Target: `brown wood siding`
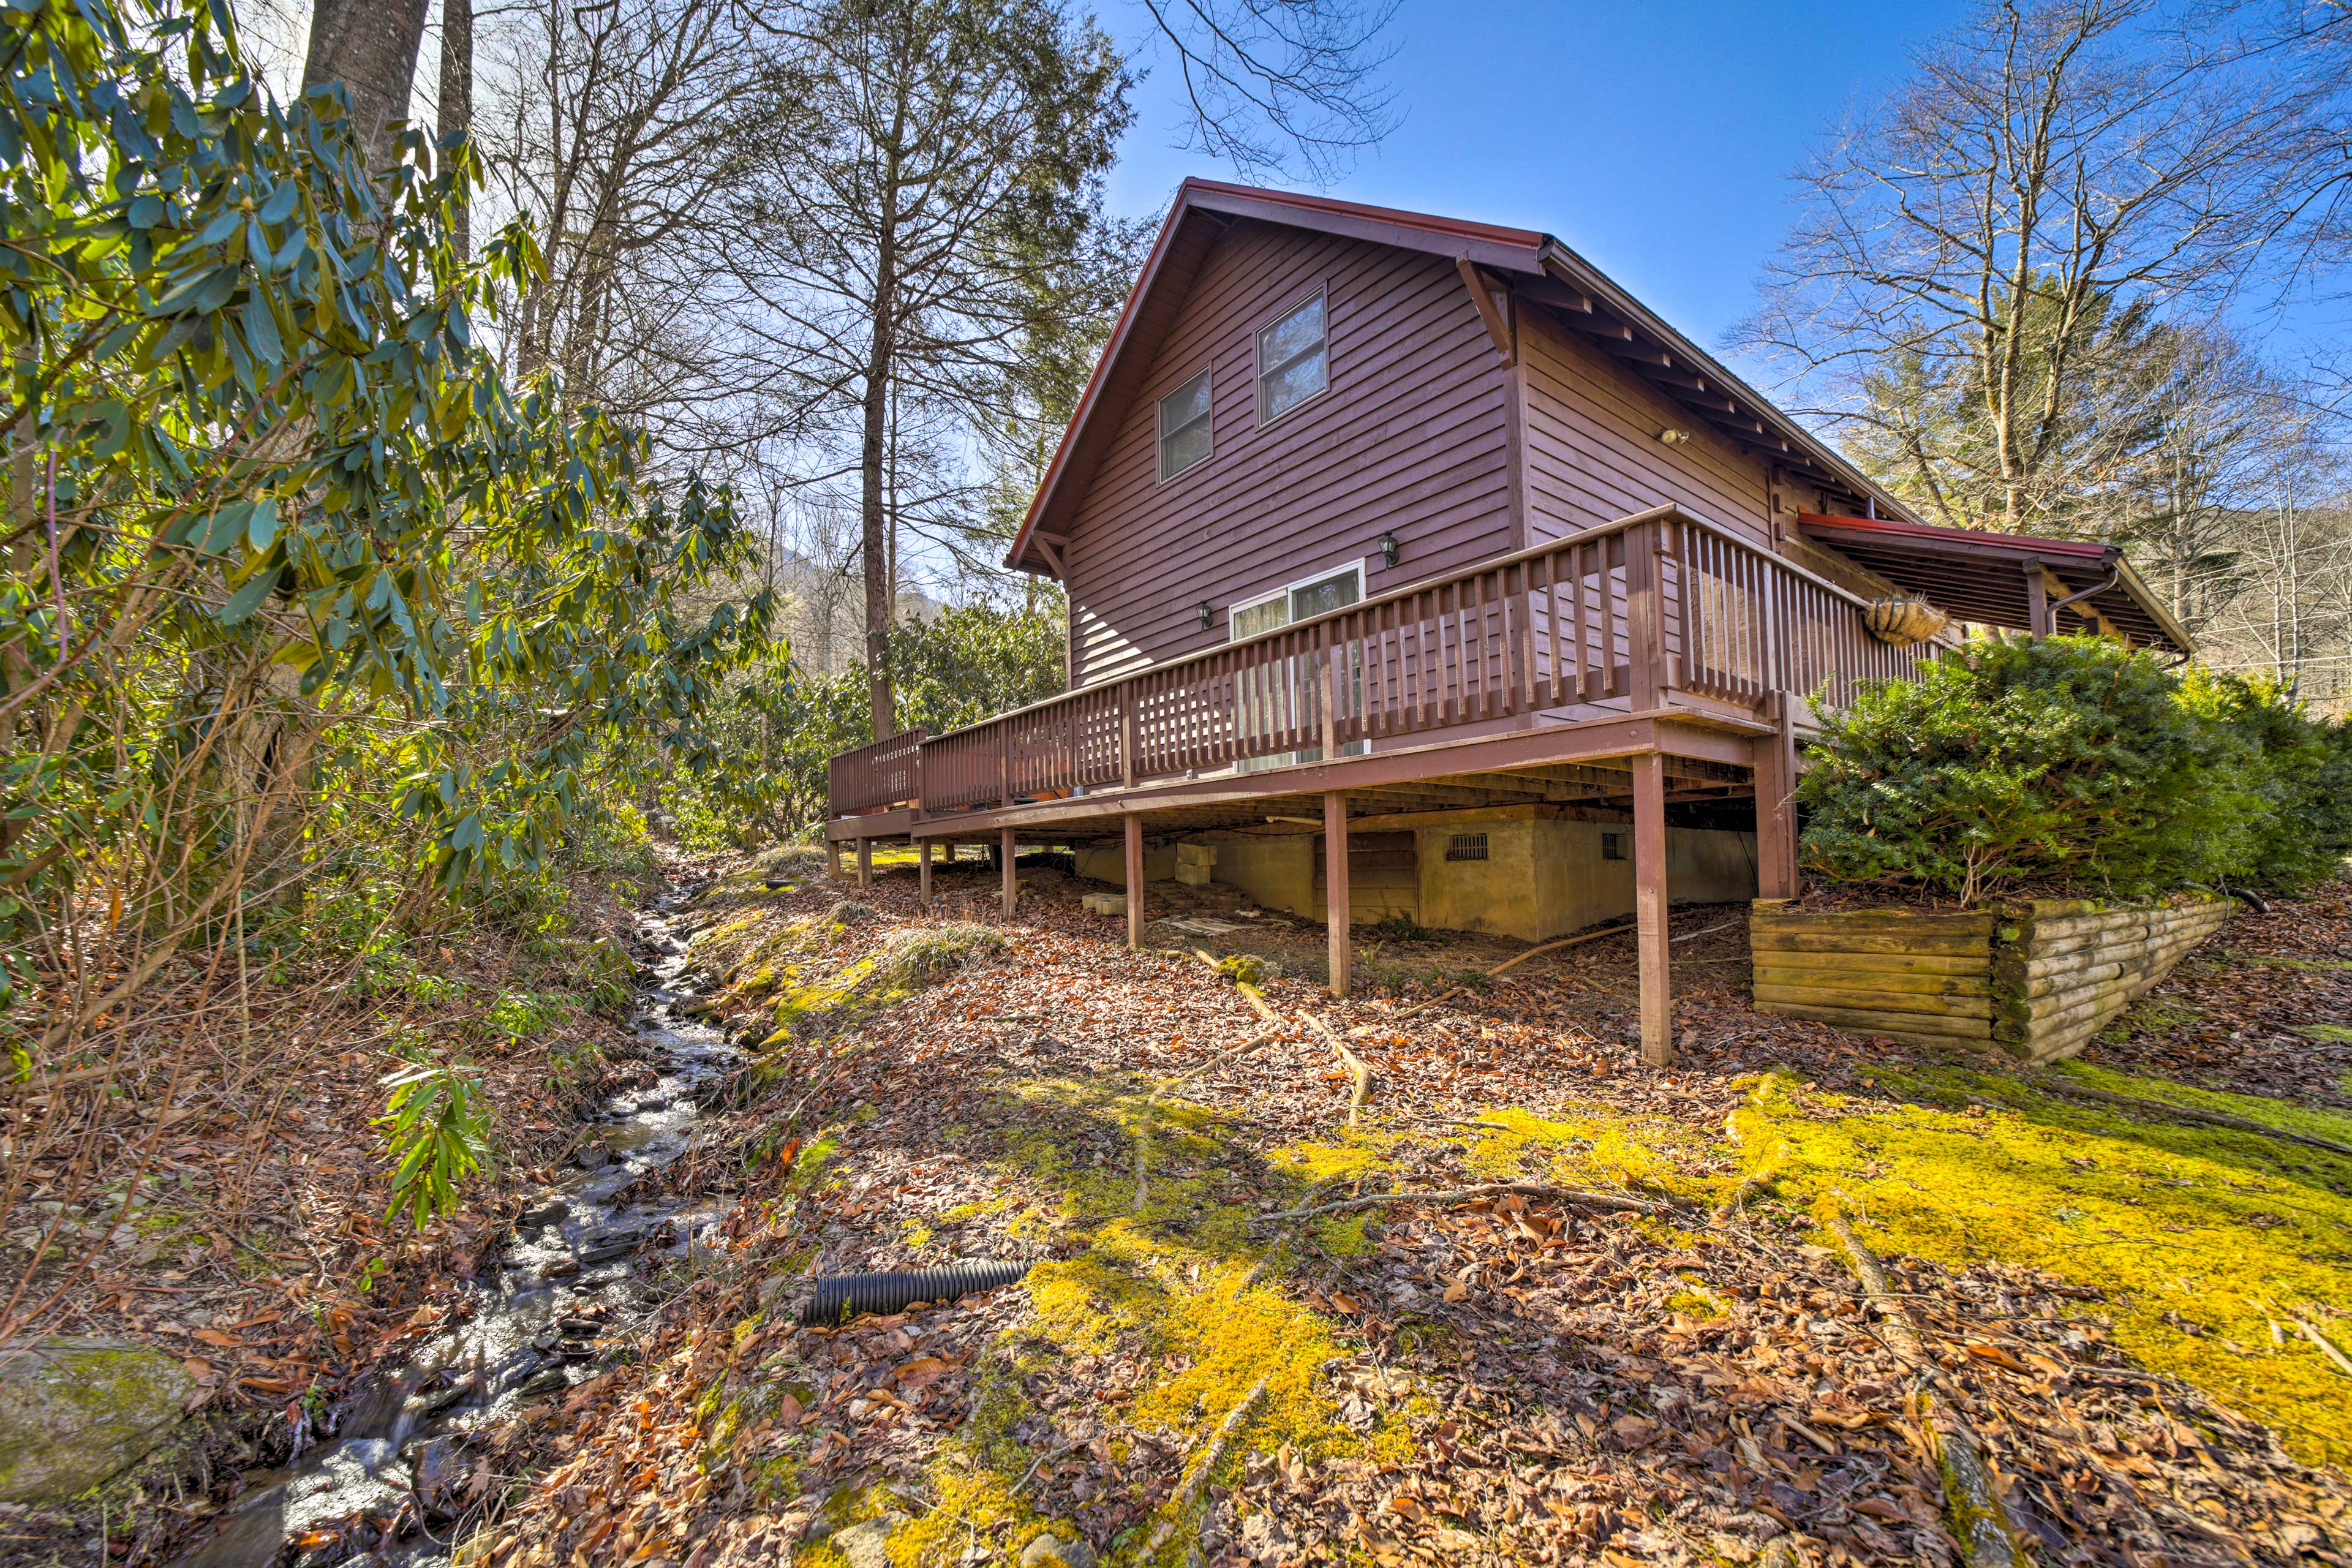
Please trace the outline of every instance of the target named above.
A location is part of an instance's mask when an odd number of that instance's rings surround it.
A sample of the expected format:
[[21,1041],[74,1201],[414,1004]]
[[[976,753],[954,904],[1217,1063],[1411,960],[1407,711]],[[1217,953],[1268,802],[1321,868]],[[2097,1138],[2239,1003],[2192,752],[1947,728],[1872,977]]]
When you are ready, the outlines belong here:
[[[1558,325],[1540,309],[1521,310],[1518,342],[1527,379],[1528,500],[1529,543],[1558,537],[1668,502],[1754,540],[1769,543],[1767,472],[1763,462],[1715,432],[1703,419],[1642,382],[1639,374]],[[1656,438],[1669,426],[1692,432],[1693,440],[1672,447]]]
[[[1219,239],[1171,322],[1074,519],[1066,560],[1072,603],[1070,670],[1074,685],[1090,684],[1226,641],[1228,607],[1318,571],[1367,559],[1368,595],[1460,568],[1510,549],[1509,378],[1454,266],[1438,257],[1247,221]],[[1273,315],[1318,285],[1326,287],[1330,389],[1263,431],[1255,422],[1255,331]],[[1213,456],[1164,486],[1157,481],[1156,402],[1205,365],[1213,371]],[[1377,539],[1385,529],[1398,533],[1404,553],[1397,569],[1382,569]],[[1212,629],[1201,629],[1197,606],[1205,599],[1215,607]]]

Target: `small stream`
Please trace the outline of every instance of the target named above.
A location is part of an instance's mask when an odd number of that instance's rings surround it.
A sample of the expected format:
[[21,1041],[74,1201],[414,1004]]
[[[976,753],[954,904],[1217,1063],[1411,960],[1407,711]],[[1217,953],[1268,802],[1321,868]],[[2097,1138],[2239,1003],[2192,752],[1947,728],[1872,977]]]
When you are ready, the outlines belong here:
[[[463,1492],[476,1468],[475,1440],[525,1405],[554,1396],[608,1364],[595,1341],[625,1335],[660,1299],[642,1270],[688,1258],[696,1237],[719,1216],[714,1209],[624,1199],[625,1189],[687,1153],[698,1125],[697,1092],[739,1059],[715,1028],[683,1018],[674,1010],[690,997],[683,942],[671,931],[676,892],[636,917],[636,946],[653,978],[639,992],[632,1024],[641,1036],[642,1062],[656,1080],[616,1094],[588,1122],[592,1131],[562,1180],[533,1195],[496,1272],[475,1285],[467,1320],[429,1342],[404,1365],[348,1393],[284,1468],[253,1474],[217,1535],[179,1562],[176,1568],[264,1568],[302,1540],[363,1514],[377,1523],[288,1554],[303,1568],[357,1562],[389,1568],[425,1568],[448,1562],[456,1517],[470,1505]],[[388,1541],[382,1522],[397,1520],[401,1531]]]

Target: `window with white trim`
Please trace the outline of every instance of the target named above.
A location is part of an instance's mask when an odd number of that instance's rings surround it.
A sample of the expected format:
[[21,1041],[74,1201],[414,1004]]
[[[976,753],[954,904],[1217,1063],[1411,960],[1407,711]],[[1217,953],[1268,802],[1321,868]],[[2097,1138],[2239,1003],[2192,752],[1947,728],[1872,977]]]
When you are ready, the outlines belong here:
[[1163,483],[1206,459],[1212,452],[1211,373],[1205,369],[1158,401],[1158,416],[1160,479]]
[[1257,408],[1259,425],[1265,426],[1328,389],[1328,375],[1326,296],[1320,289],[1262,329],[1256,334]]

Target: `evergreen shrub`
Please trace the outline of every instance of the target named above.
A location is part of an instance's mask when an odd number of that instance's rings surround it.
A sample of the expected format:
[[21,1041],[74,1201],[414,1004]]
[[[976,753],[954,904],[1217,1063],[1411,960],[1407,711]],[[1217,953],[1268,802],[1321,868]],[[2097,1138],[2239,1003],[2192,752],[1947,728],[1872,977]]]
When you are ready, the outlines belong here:
[[2029,638],[1980,636],[1922,669],[1917,679],[1866,686],[1846,710],[1828,711],[1799,789],[1806,868],[1837,881],[1923,889],[1971,901],[2031,889],[2135,895],[2233,884],[2291,891],[2339,867],[2352,841],[2352,747],[2342,726],[2320,721],[2277,687],[2233,677],[2179,676],[2149,654],[2097,637]]

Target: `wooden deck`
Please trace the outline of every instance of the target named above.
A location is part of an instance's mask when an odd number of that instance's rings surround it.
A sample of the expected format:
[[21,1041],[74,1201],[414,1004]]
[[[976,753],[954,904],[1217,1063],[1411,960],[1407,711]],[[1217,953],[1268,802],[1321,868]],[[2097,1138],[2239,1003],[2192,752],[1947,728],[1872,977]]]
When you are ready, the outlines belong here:
[[[940,736],[903,732],[832,759],[828,841],[861,847],[887,838],[927,846],[948,840],[997,844],[1013,901],[1012,852],[1017,844],[1126,838],[1130,867],[1139,865],[1141,836],[1259,822],[1269,815],[1321,820],[1341,868],[1349,817],[1530,802],[1619,805],[1633,812],[1644,967],[1644,1047],[1659,1060],[1666,1053],[1664,814],[1668,801],[1754,799],[1764,895],[1794,892],[1793,742],[1810,721],[1810,694],[1843,703],[1864,680],[1909,678],[1926,649],[1893,648],[1868,633],[1858,596],[1726,531],[1667,506],[1548,542],[1261,636],[1079,689]],[[1346,986],[1346,898],[1334,892],[1333,984]],[[1140,942],[1142,899],[1129,897],[1130,938]]]

